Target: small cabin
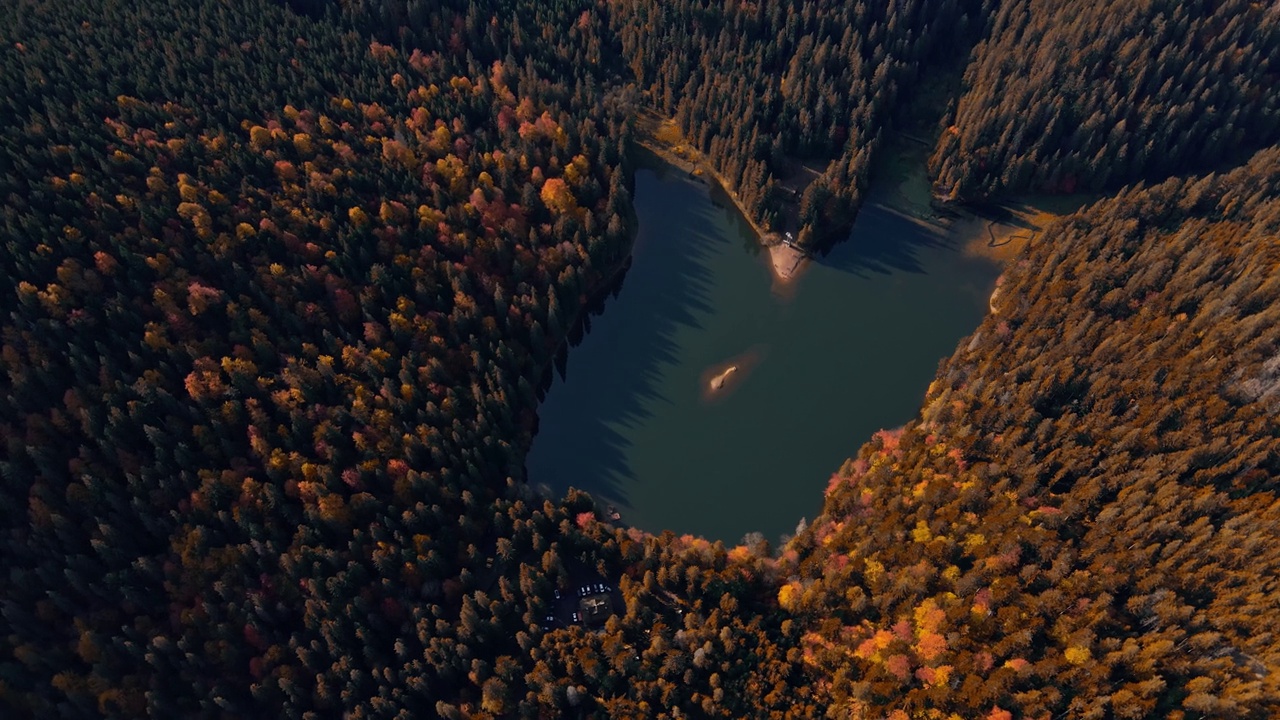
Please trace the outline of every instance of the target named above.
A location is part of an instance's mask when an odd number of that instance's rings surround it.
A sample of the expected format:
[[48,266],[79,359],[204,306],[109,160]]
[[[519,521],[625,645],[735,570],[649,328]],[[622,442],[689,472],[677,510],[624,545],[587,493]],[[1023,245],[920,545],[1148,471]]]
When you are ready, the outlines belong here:
[[579,605],[579,615],[583,624],[588,625],[603,625],[613,613],[612,600],[610,593],[598,593],[581,598]]

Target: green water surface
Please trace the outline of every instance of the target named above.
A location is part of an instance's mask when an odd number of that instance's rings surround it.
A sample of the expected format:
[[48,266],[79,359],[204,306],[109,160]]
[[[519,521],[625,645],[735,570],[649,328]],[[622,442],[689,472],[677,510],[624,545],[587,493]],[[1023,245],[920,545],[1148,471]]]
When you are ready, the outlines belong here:
[[[540,427],[526,462],[529,482],[549,485],[557,495],[573,485],[617,506],[625,522],[653,532],[691,533],[735,544],[748,532],[761,531],[772,543],[818,512],[829,476],[878,429],[901,426],[915,415],[938,364],[980,322],[999,267],[963,254],[944,237],[874,201],[865,204],[849,239],[815,262],[785,292],[773,287],[766,255],[739,214],[717,191],[669,166],[649,166],[636,172],[635,205],[639,223],[632,264],[619,291],[589,323],[589,332],[568,352],[565,377],[557,376],[539,409]],[[715,369],[733,361],[743,368],[708,399],[705,385]]]

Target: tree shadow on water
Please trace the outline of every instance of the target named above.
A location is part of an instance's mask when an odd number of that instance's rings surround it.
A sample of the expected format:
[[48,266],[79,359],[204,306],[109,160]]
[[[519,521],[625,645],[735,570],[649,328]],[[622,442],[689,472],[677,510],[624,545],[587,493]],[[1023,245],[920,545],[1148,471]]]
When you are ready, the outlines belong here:
[[814,259],[820,264],[862,277],[897,272],[923,273],[924,269],[918,258],[919,251],[935,248],[951,247],[952,243],[943,228],[931,225],[882,203],[869,201],[861,209],[847,239],[835,245]]
[[568,353],[566,375],[555,379],[539,409],[539,430],[525,464],[530,483],[546,483],[557,495],[574,486],[622,506],[628,506],[628,487],[638,479],[628,459],[633,443],[628,432],[653,417],[652,405],[672,402],[663,386],[665,371],[681,359],[676,335],[685,328],[702,329],[702,320],[712,311],[710,259],[730,241],[716,221],[724,211],[711,205],[707,187],[672,170],[644,168],[637,172],[635,206],[639,222],[632,263],[620,287],[586,323],[588,331]]

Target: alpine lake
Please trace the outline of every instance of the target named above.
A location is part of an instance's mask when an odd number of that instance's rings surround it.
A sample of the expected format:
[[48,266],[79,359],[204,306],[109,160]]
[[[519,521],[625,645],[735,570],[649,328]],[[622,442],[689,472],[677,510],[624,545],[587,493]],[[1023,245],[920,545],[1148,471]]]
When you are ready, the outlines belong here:
[[928,207],[901,176],[873,189],[847,239],[808,261],[799,276],[784,286],[774,280],[767,251],[722,189],[648,155],[636,171],[634,197],[638,226],[630,269],[599,312],[587,316],[580,341],[569,349],[538,410],[539,428],[526,461],[527,480],[560,495],[572,485],[615,507],[623,522],[651,532],[689,533],[735,545],[748,533],[759,532],[773,544],[819,512],[827,479],[879,429],[898,427],[914,417],[939,364],[982,319],[1000,268],[995,262],[968,254],[938,225],[919,220]]

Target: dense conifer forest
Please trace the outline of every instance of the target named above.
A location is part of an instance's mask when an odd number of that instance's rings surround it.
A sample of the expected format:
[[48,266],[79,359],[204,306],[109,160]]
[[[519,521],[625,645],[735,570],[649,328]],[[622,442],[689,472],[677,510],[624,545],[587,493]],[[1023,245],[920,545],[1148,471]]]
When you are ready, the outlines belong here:
[[977,46],[964,78],[964,91],[938,140],[931,166],[938,194],[953,199],[1022,191],[1087,192],[1115,189],[1129,182],[1221,169],[1244,160],[1250,152],[1280,141],[1280,20],[1276,5],[1238,0],[1218,2],[1168,2],[1161,0],[1085,3],[1056,0],[1027,0],[1002,3],[992,19],[991,33]]
[[[1276,11],[1260,3],[822,2],[479,1],[291,2],[17,0],[0,14],[0,568],[0,711],[5,717],[414,718],[1264,718],[1280,716],[1280,500],[1280,170]],[[917,419],[877,434],[831,478],[822,515],[782,548],[748,537],[738,546],[615,525],[586,493],[544,498],[525,484],[523,466],[545,374],[583,310],[624,268],[634,228],[630,195],[634,119],[643,110],[675,119],[763,226],[798,218],[800,239],[815,245],[843,237],[869,184],[871,161],[927,75],[969,63],[939,129],[930,166],[939,198],[954,201],[1029,190],[1112,193],[1051,228],[1008,266],[987,318],[941,367]],[[585,582],[603,585],[613,612],[592,623],[564,622],[564,600]]]

